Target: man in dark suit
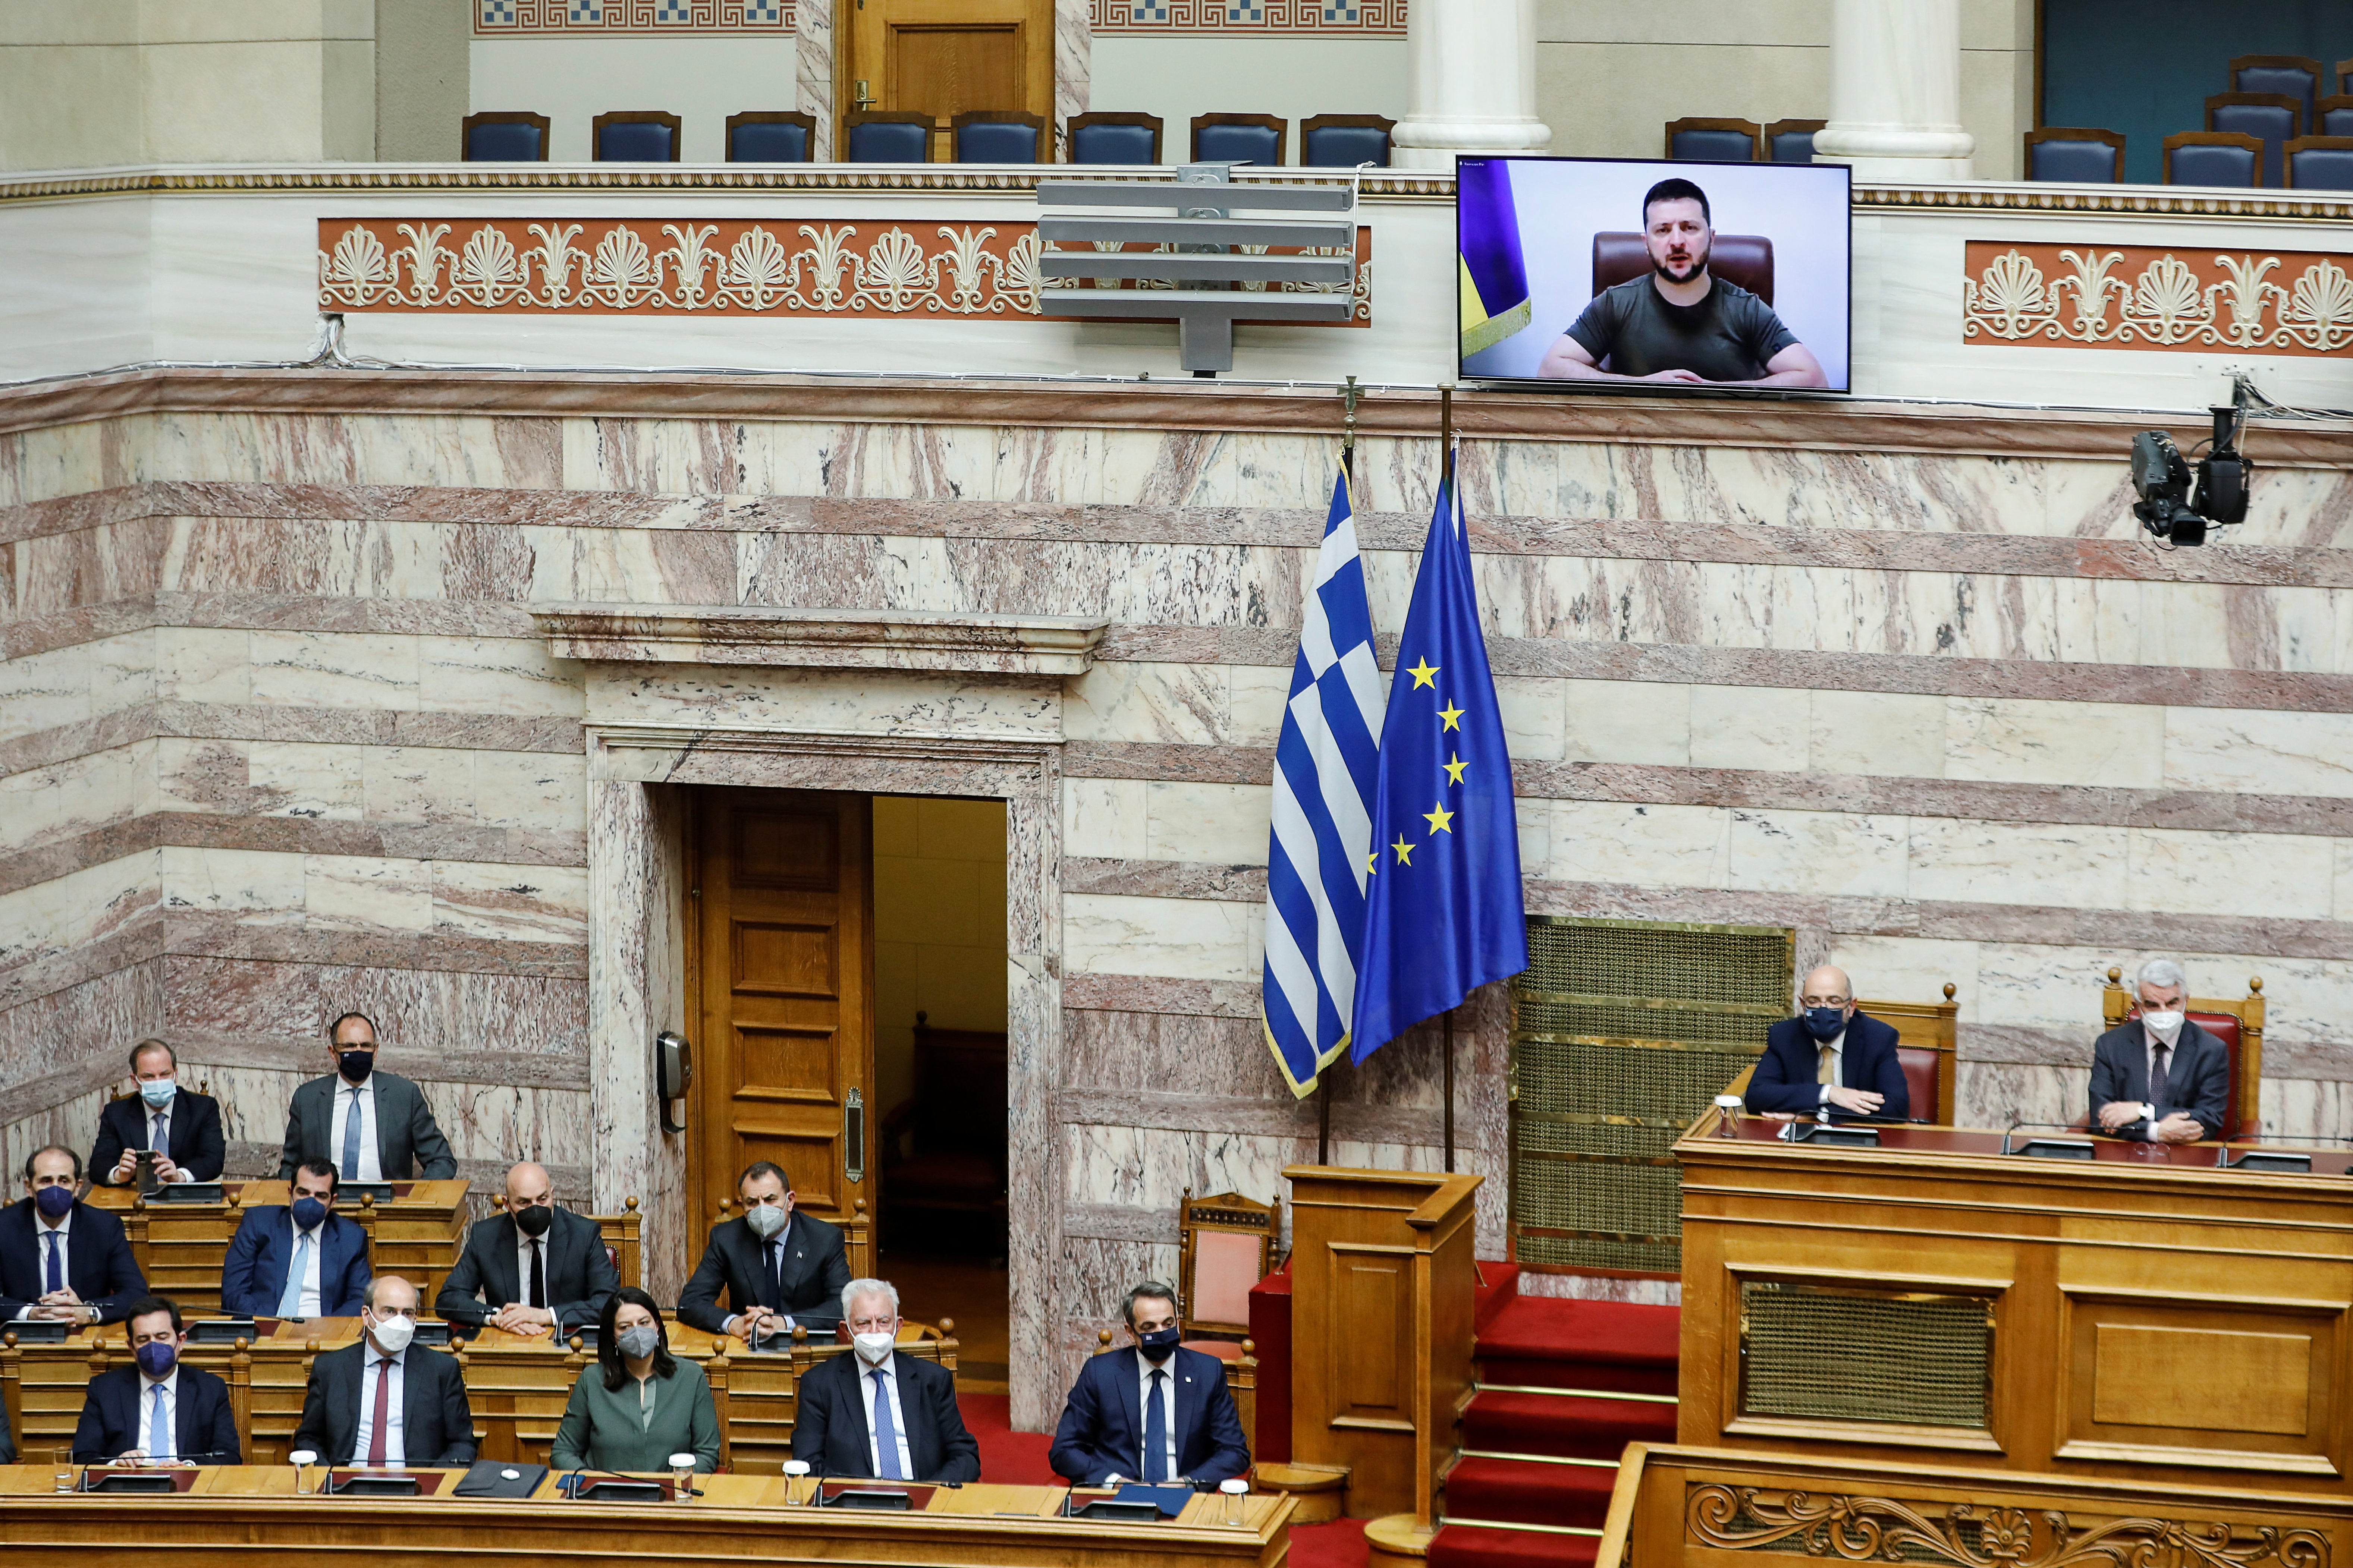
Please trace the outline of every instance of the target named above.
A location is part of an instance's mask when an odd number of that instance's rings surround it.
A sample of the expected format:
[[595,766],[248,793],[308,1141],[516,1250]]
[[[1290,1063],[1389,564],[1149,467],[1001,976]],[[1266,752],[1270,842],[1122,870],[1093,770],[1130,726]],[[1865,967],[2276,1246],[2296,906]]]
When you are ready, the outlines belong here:
[[334,1073],[300,1085],[291,1099],[278,1179],[289,1181],[303,1160],[327,1160],[343,1180],[374,1182],[414,1180],[421,1163],[423,1180],[448,1180],[458,1174],[454,1157],[418,1087],[404,1077],[374,1069],[377,1046],[374,1025],[364,1014],[345,1013],[330,1026],[328,1051]]
[[1752,1113],[1779,1112],[1809,1117],[1841,1111],[1901,1121],[1911,1117],[1908,1087],[1897,1052],[1898,1031],[1856,1010],[1851,982],[1843,971],[1828,964],[1810,971],[1801,986],[1799,1016],[1774,1023],[1767,1032],[1767,1048],[1752,1075],[1746,1102]]
[[1182,1347],[1174,1289],[1156,1281],[1145,1281],[1129,1291],[1124,1313],[1134,1346],[1090,1358],[1069,1395],[1048,1458],[1056,1471],[1079,1485],[1102,1485],[1118,1481],[1212,1483],[1246,1473],[1250,1463],[1246,1437],[1219,1358]]
[[548,1173],[535,1163],[512,1165],[506,1176],[507,1212],[471,1226],[462,1256],[437,1295],[435,1309],[443,1320],[480,1327],[485,1323],[520,1335],[565,1334],[597,1324],[605,1305],[621,1283],[596,1223],[554,1205]]
[[220,1178],[225,1163],[225,1142],[217,1100],[177,1085],[175,1056],[168,1043],[151,1037],[132,1047],[130,1061],[138,1093],[108,1102],[101,1110],[100,1127],[89,1166],[93,1178],[103,1184],[124,1185],[135,1179],[137,1151],[153,1149],[155,1174],[164,1182],[214,1182]]
[[291,1451],[312,1450],[327,1464],[404,1464],[410,1467],[464,1467],[472,1463],[477,1452],[470,1405],[456,1359],[441,1352],[412,1344],[419,1299],[416,1288],[396,1275],[374,1279],[362,1315],[365,1337],[357,1343],[315,1356]]
[[221,1295],[223,1309],[236,1315],[290,1319],[353,1316],[359,1312],[373,1274],[364,1231],[358,1224],[333,1213],[339,1178],[325,1161],[309,1161],[299,1167],[292,1181],[290,1205],[259,1205],[247,1211],[226,1252]]
[[840,1298],[841,1323],[851,1334],[851,1349],[821,1362],[798,1382],[793,1438],[793,1458],[809,1464],[815,1476],[934,1482],[970,1482],[980,1479],[978,1444],[961,1421],[952,1373],[935,1363],[919,1360],[893,1349],[900,1323],[897,1290],[886,1281],[861,1279],[845,1285]]
[[121,1321],[124,1303],[148,1293],[120,1220],[108,1212],[78,1202],[82,1169],[79,1153],[60,1144],[36,1150],[24,1167],[29,1197],[0,1213],[0,1319],[50,1319],[82,1324]]
[[[678,1317],[691,1327],[733,1335],[751,1345],[762,1335],[787,1332],[797,1323],[815,1334],[830,1333],[839,1321],[839,1292],[851,1282],[843,1234],[837,1226],[793,1212],[793,1194],[780,1167],[764,1160],[748,1167],[738,1182],[745,1215],[714,1226],[703,1258],[679,1297]],[[717,1302],[723,1288],[727,1293],[730,1310],[723,1312]]]
[[2137,1015],[2097,1038],[2088,1096],[2094,1126],[2115,1137],[2177,1144],[2222,1135],[2229,1098],[2229,1054],[2223,1042],[2186,1017],[2186,976],[2178,962],[2157,958],[2140,965],[2133,984]]
[[185,1342],[180,1309],[168,1299],[145,1295],[127,1304],[126,1328],[133,1363],[108,1369],[90,1381],[72,1446],[75,1462],[99,1464],[124,1458],[225,1465],[243,1462],[227,1384],[220,1377],[200,1368],[178,1364]]

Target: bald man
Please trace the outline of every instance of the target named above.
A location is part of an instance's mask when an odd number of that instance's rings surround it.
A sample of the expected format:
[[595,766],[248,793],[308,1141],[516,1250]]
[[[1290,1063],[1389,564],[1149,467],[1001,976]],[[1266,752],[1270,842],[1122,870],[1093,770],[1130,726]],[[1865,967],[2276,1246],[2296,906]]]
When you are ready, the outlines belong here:
[[435,1311],[447,1321],[478,1327],[487,1325],[525,1336],[566,1335],[596,1325],[620,1280],[595,1221],[555,1205],[548,1173],[533,1162],[512,1165],[506,1176],[504,1212],[471,1226],[463,1254],[436,1296]]
[[1809,973],[1800,988],[1798,1016],[1775,1023],[1768,1031],[1767,1047],[1751,1078],[1746,1102],[1751,1112],[1832,1119],[1841,1113],[1901,1121],[1911,1118],[1908,1089],[1897,1053],[1897,1030],[1856,1010],[1851,981],[1842,970],[1826,964]]

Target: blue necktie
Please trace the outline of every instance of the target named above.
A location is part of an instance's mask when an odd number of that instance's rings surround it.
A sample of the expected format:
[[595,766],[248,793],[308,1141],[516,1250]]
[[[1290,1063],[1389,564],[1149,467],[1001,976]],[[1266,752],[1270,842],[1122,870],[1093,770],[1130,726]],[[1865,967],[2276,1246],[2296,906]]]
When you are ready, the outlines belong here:
[[54,1292],[64,1289],[61,1250],[61,1235],[57,1229],[52,1228],[44,1233],[48,1247],[47,1264],[45,1291]]
[[153,1384],[146,1453],[150,1458],[172,1457],[173,1451],[164,1386],[161,1383]]
[[882,1479],[904,1479],[898,1455],[898,1439],[891,1406],[891,1387],[883,1369],[878,1368],[870,1373],[874,1384],[873,1425],[876,1447],[878,1478]]
[[1167,1480],[1166,1458],[1168,1438],[1166,1409],[1162,1391],[1166,1372],[1155,1369],[1151,1373],[1142,1463],[1143,1479],[1149,1485]]
[[344,1130],[344,1147],[340,1173],[341,1180],[353,1181],[359,1179],[360,1171],[359,1159],[363,1125],[358,1091],[351,1091]]
[[300,1315],[301,1295],[307,1274],[311,1237],[306,1234],[298,1234],[294,1254],[279,1305],[277,1315],[281,1318],[294,1318]]
[[159,1155],[167,1155],[166,1113],[160,1110],[155,1112],[151,1135],[151,1149]]

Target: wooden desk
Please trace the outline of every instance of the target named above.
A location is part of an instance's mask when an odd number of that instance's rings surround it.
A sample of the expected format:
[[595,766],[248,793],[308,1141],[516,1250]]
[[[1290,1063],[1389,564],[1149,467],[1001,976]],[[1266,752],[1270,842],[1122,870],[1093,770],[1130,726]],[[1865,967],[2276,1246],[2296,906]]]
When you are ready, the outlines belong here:
[[[85,1201],[121,1217],[136,1259],[152,1290],[177,1301],[190,1316],[217,1315],[226,1252],[247,1208],[289,1202],[288,1184],[273,1181],[224,1182],[224,1201],[213,1203],[142,1201],[129,1188],[93,1187]],[[417,1284],[428,1308],[444,1278],[456,1267],[465,1228],[465,1180],[396,1182],[393,1200],[380,1204],[368,1200],[337,1206],[337,1213],[360,1224],[368,1236],[371,1267],[376,1274],[396,1274]]]
[[1125,1568],[1146,1557],[1158,1568],[1282,1568],[1294,1501],[1273,1494],[1247,1497],[1241,1528],[1217,1524],[1219,1498],[1197,1496],[1176,1520],[1142,1526],[1058,1518],[1060,1489],[976,1485],[935,1490],[921,1510],[890,1514],[786,1506],[781,1477],[698,1477],[703,1496],[685,1504],[575,1503],[554,1495],[554,1476],[529,1500],[302,1498],[292,1494],[293,1470],[283,1467],[226,1468],[199,1473],[197,1488],[182,1497],[55,1495],[49,1466],[0,1467],[0,1555],[26,1550],[28,1561],[140,1564],[143,1568],[311,1568],[323,1557],[364,1552],[371,1563],[452,1564],[488,1558],[558,1568],[608,1568],[616,1562],[881,1563],[946,1568],[1020,1563],[1046,1568]]
[[2318,1145],[2278,1147],[2313,1155],[2313,1174],[2252,1173],[2218,1168],[2219,1147],[2096,1141],[2090,1162],[2004,1156],[2000,1132],[1945,1128],[1882,1128],[1879,1149],[1837,1149],[1778,1142],[1779,1123],[1751,1121],[1720,1139],[1713,1111],[1675,1146],[1683,1179],[1680,1442],[1746,1450],[1956,1464],[1982,1470],[2341,1492],[2353,1462],[2353,1156]]

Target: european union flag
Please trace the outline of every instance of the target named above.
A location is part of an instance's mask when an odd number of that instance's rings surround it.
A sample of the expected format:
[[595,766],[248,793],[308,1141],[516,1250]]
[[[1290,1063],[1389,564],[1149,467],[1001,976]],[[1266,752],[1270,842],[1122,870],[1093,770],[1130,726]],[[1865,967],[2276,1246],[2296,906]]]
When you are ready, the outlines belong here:
[[1414,1024],[1452,1007],[1479,984],[1521,973],[1528,960],[1510,763],[1477,608],[1467,542],[1451,471],[1441,485],[1405,623],[1382,728],[1363,953],[1353,1010],[1352,1060],[1357,1062]]

